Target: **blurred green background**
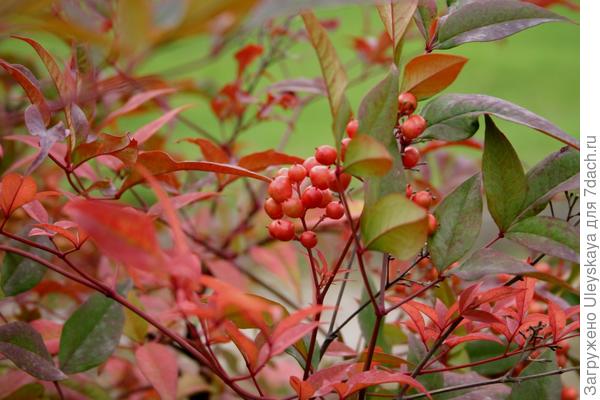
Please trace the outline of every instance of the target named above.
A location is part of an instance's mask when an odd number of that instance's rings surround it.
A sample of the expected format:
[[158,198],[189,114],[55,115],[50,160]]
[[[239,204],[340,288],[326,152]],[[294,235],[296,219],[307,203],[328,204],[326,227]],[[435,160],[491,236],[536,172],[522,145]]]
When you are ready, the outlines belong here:
[[[579,136],[579,28],[576,23],[551,23],[535,27],[498,42],[466,44],[445,52],[467,56],[469,60],[459,77],[445,92],[479,93],[500,97],[522,106],[550,120],[573,136]],[[374,7],[349,5],[318,9],[317,15],[324,19],[337,19],[340,27],[330,34],[341,59],[354,65],[349,71],[350,78],[358,76],[362,67],[356,62],[356,53],[352,47],[352,38],[366,34],[375,37],[384,29]],[[323,98],[312,103],[304,110],[285,151],[307,157],[317,145],[332,142],[331,121],[327,101]],[[194,37],[170,44],[149,57],[136,72],[141,73],[161,73],[201,58],[210,51],[211,41],[209,37]],[[313,50],[307,42],[301,42],[291,47],[285,60],[269,69],[269,75],[262,78],[256,96],[265,99],[264,88],[279,79],[303,77],[312,78],[320,76],[319,64]],[[561,147],[560,143],[536,131],[502,121],[498,124],[507,134],[527,166],[542,159],[549,153]],[[234,79],[236,67],[232,54],[245,44],[256,40],[256,35],[248,35],[231,46],[215,62],[177,74],[176,78],[192,78],[200,82],[209,82],[214,89]],[[180,96],[173,97],[173,104],[189,104],[193,106],[183,114],[214,135],[228,138],[233,128],[232,122],[220,127],[210,108],[209,102],[200,96]],[[263,122],[241,135],[245,152],[275,147],[286,128],[282,122]],[[370,78],[350,88],[348,93],[353,109],[357,110],[361,98],[387,71],[379,66]],[[423,52],[423,41],[417,34],[403,49],[403,62]],[[158,115],[147,114],[142,117],[126,118],[120,123],[119,131],[134,130]],[[195,159],[199,154],[195,146],[171,141],[170,148]],[[0,51],[15,50],[31,53],[25,44],[11,40],[5,40],[0,45]],[[34,34],[48,48],[66,56],[68,50],[50,38]],[[175,132],[177,138],[194,137],[195,133],[183,125],[178,125]],[[578,14],[563,7],[554,7],[555,11],[578,22]],[[300,27],[300,19],[296,18],[294,27]]]

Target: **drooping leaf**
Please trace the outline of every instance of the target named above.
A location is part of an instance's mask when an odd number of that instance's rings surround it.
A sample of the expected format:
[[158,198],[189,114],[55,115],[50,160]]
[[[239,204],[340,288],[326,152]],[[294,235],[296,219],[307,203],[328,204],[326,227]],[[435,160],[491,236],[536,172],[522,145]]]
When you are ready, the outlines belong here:
[[400,58],[402,40],[415,11],[419,0],[389,0],[391,1],[376,6],[380,17],[385,27],[388,34],[392,40],[393,46],[394,62],[398,65]]
[[564,259],[575,263],[579,263],[579,231],[567,222],[563,220],[555,218],[542,216],[534,216],[523,220],[512,226],[507,232],[505,236],[509,239],[525,246],[533,250]]
[[166,346],[158,343],[151,342],[145,344],[137,349],[135,354],[137,365],[159,395],[162,400],[175,400],[177,396],[178,370],[177,358],[173,350]]
[[401,88],[401,92],[410,92],[420,100],[430,97],[440,92],[449,86],[456,78],[468,60],[467,58],[461,56],[438,53],[430,53],[417,56],[410,60],[405,66]]
[[83,143],[77,146],[72,153],[72,161],[75,166],[79,166],[89,160],[104,155],[112,155],[127,163],[135,162],[137,153],[137,142],[131,139],[128,135],[122,136],[115,136],[103,133],[100,133],[93,142]]
[[351,108],[345,93],[346,88],[348,83],[348,79],[342,63],[338,57],[335,48],[331,42],[326,31],[312,12],[303,12],[302,17],[312,45],[316,51],[327,90],[330,108],[333,119],[333,130],[335,143],[338,147],[343,135],[346,123],[348,122],[351,112]]
[[72,218],[81,228],[87,232],[102,252],[112,258],[129,266],[146,270],[157,269],[161,263],[162,255],[159,247],[153,220],[148,216],[136,210],[96,200],[86,200],[76,199],[69,202],[65,207],[64,212]]
[[427,235],[427,215],[424,209],[418,206],[401,194],[391,194],[382,198],[372,205],[365,208],[362,215],[360,227],[365,246],[369,249],[389,253],[402,260],[409,258],[418,252],[425,243]]
[[362,177],[369,176],[384,176],[392,167],[393,163],[393,159],[383,144],[376,139],[370,136],[362,134],[357,134],[350,143],[345,153],[344,170],[347,173]]
[[0,353],[10,360],[20,369],[41,380],[52,381],[56,381],[66,379],[66,375],[54,365],[52,358],[45,346],[41,335],[34,329],[26,323],[18,321],[0,326]]
[[519,216],[521,218],[541,212],[551,198],[558,193],[575,189],[579,187],[579,151],[565,147],[557,152],[550,155],[527,172],[526,176],[528,189],[526,198],[521,212]]
[[446,94],[439,96],[428,103],[424,108],[421,114],[426,119],[428,126],[422,137],[451,141],[465,140],[475,134],[479,126],[476,120],[479,115],[490,114],[508,121],[523,125],[539,131],[572,147],[579,150],[579,141],[563,131],[549,121],[519,106],[504,100],[490,96],[475,94]]
[[482,211],[481,176],[477,174],[464,182],[445,198],[435,210],[434,214],[438,222],[438,228],[429,242],[429,249],[433,264],[441,271],[462,257],[471,249],[479,235],[482,221]]
[[28,258],[12,253],[6,253],[4,257],[0,271],[0,286],[5,296],[13,296],[27,291],[33,288],[43,279],[46,270],[45,267]]
[[[253,178],[267,182],[271,182],[270,178],[240,167],[232,165],[203,161],[174,161],[167,153],[160,151],[148,151],[139,154],[137,159],[136,166],[141,166],[147,169],[153,175],[160,175],[180,171],[201,171],[228,174],[237,176]],[[123,183],[117,195],[123,194],[129,188],[142,182],[143,178],[134,165],[134,169]]]
[[485,115],[486,127],[484,151],[482,161],[483,178],[487,202],[489,211],[501,232],[505,232],[518,215],[523,206],[527,190],[527,181],[520,161],[514,149],[506,137],[496,126],[490,117]]
[[515,0],[480,0],[466,2],[455,8],[451,12],[440,20],[437,38],[434,48],[441,49],[448,49],[464,43],[491,41],[501,39],[526,29],[543,23],[567,21],[567,19],[548,10],[529,3]]
[[[557,400],[561,399],[561,393],[562,383],[559,375],[549,376],[527,380],[518,384],[514,384],[508,400],[521,400],[534,399]],[[541,374],[547,372],[552,371],[557,369],[556,356],[553,351],[547,350],[539,358],[547,361],[532,362],[522,373],[519,377],[525,377],[529,375]]]
[[0,185],[1,189],[1,204],[2,210],[5,216],[9,215],[15,210],[27,203],[34,200],[37,192],[37,186],[34,180],[29,176],[24,177],[16,173],[10,173],[4,176]]
[[489,275],[504,274],[511,274],[513,275],[524,274],[537,271],[530,265],[496,250],[488,249],[481,249],[475,253],[458,267],[447,272],[451,275],[456,275],[460,278],[469,281],[475,281],[480,279]]
[[83,372],[95,367],[107,360],[117,347],[124,325],[124,318],[123,307],[113,300],[99,293],[95,293],[89,297],[87,301],[76,310],[64,324],[60,340],[59,360],[61,369],[68,374]]
[[38,108],[44,122],[44,126],[47,126],[50,121],[51,113],[45,98],[37,82],[33,78],[31,72],[21,65],[10,64],[5,61],[0,59],[0,65],[10,76],[16,80],[18,84],[22,87],[32,104]]

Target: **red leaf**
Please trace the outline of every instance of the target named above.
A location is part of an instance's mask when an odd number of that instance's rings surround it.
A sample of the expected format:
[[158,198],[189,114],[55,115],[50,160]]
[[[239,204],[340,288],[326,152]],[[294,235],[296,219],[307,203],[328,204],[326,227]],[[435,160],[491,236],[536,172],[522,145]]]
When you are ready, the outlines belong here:
[[235,57],[238,63],[238,77],[240,77],[243,73],[249,64],[250,64],[258,57],[263,53],[263,47],[259,45],[253,44],[249,44],[235,53]]
[[497,342],[495,343],[503,344],[503,342],[497,337],[491,334],[485,333],[478,332],[474,333],[470,333],[463,336],[454,336],[446,340],[444,343],[451,348],[465,342],[479,340]]
[[273,149],[250,154],[240,158],[238,165],[252,171],[261,171],[271,166],[286,164],[303,164],[304,159],[275,151]]
[[553,339],[555,342],[559,340],[561,333],[565,327],[566,323],[566,316],[564,312],[558,305],[551,301],[548,301],[548,311],[549,323],[552,331]]
[[344,393],[340,393],[341,397],[346,398],[356,392],[368,387],[388,383],[398,383],[411,386],[424,393],[430,400],[432,398],[423,385],[413,378],[403,373],[393,373],[385,371],[373,370],[358,373],[350,377],[346,383],[347,387]]
[[450,85],[456,78],[464,66],[468,59],[464,57],[455,55],[438,53],[430,53],[417,56],[408,62],[405,67],[403,81],[401,87],[403,92],[410,92],[420,100],[430,97],[438,93]]
[[112,155],[119,158],[126,163],[131,163],[135,162],[137,151],[137,142],[131,139],[127,136],[116,136],[100,133],[95,141],[87,143],[83,143],[77,147],[73,152],[72,159],[75,166],[79,166],[87,161],[102,155]]
[[1,205],[5,216],[9,216],[13,211],[35,199],[37,188],[35,181],[29,176],[24,177],[15,173],[10,173],[5,175],[1,183]]
[[478,289],[481,285],[481,283],[478,283],[471,286],[466,289],[460,294],[459,303],[459,309],[461,312],[471,306],[476,296],[475,294]]
[[151,100],[157,97],[175,92],[175,89],[169,88],[164,88],[160,89],[152,90],[137,94],[131,97],[123,106],[109,114],[104,120],[98,127],[99,130],[109,124],[117,118],[126,114],[136,109],[146,102]]
[[425,324],[424,320],[421,314],[416,307],[415,307],[410,303],[404,303],[401,307],[409,316],[415,325],[419,334],[420,334],[421,338],[424,342],[426,341]]
[[[187,206],[196,202],[212,198],[220,194],[216,192],[191,192],[176,196],[170,198],[172,205],[176,210]],[[164,212],[163,208],[160,203],[155,203],[157,204],[152,205],[148,211],[148,215],[153,216],[160,216]]]
[[150,342],[140,347],[136,350],[135,355],[138,367],[163,400],[175,400],[177,396],[178,368],[176,355],[173,350],[166,346],[158,343]]
[[502,286],[504,287],[495,288],[484,292],[476,297],[472,304],[472,307],[476,307],[480,305],[492,302],[496,302],[508,298],[515,297],[519,293],[523,292],[524,289],[506,287]]
[[224,324],[224,327],[227,334],[232,340],[240,351],[250,366],[254,367],[257,365],[258,355],[258,350],[256,346],[255,342],[250,339],[245,335],[230,321],[226,321]]
[[480,310],[467,310],[462,313],[462,316],[471,321],[476,321],[485,323],[490,324],[497,323],[504,324],[503,320],[491,313],[486,311]]
[[309,382],[300,380],[297,376],[290,376],[290,384],[298,395],[298,400],[309,400],[314,394],[315,390]]
[[315,329],[319,324],[316,322],[312,322],[310,323],[300,323],[296,325],[291,327],[280,334],[274,342],[271,348],[270,355],[275,356],[282,353],[289,347],[293,345]]
[[97,200],[81,200],[77,199],[69,202],[65,207],[64,212],[72,218],[94,241],[98,245],[99,249],[110,257],[129,266],[145,270],[153,270],[162,265],[162,253],[158,243],[154,224],[151,218],[136,210]]
[[228,154],[219,146],[211,141],[203,138],[189,138],[183,140],[197,145],[200,149],[204,158],[208,161],[222,163],[228,163],[230,158]]
[[136,140],[140,144],[146,141],[166,124],[168,123],[178,116],[179,112],[180,113],[191,106],[187,105],[170,110],[155,120],[143,126],[134,132],[132,136],[134,140]]
[[[135,165],[145,167],[154,176],[179,171],[202,171],[228,174],[253,178],[267,182],[272,180],[267,177],[237,166],[230,165],[205,161],[185,161],[179,162],[172,159],[167,153],[160,151],[147,151],[139,154]],[[134,170],[125,181],[122,185],[117,195],[120,196],[129,188],[142,182],[144,177],[134,168]]]
[[334,382],[339,382],[346,379],[348,374],[351,369],[358,367],[362,368],[362,364],[352,363],[341,363],[330,367],[319,370],[310,376],[307,381],[318,391],[313,394],[316,396],[322,396],[332,391]]
[[6,70],[17,82],[23,88],[31,102],[37,106],[43,118],[46,127],[50,121],[51,115],[50,110],[43,94],[37,84],[30,79],[31,78],[20,69],[25,67],[19,68],[0,59],[0,66]]

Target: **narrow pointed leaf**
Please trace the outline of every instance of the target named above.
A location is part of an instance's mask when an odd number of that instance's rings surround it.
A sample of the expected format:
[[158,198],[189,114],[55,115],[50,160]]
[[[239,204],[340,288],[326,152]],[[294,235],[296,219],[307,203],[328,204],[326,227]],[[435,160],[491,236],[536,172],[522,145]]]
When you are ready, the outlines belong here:
[[401,92],[410,92],[420,100],[428,98],[440,92],[449,86],[456,78],[468,60],[467,58],[461,56],[439,53],[430,53],[417,56],[409,61],[405,66],[401,88]]
[[436,0],[418,0],[418,4],[414,19],[417,27],[427,42],[430,38],[430,31],[438,12]]
[[45,125],[47,126],[50,121],[51,113],[45,98],[37,82],[33,81],[31,77],[33,76],[30,71],[28,71],[24,66],[10,64],[0,59],[0,66],[22,87],[32,104],[37,106],[42,116]]
[[369,249],[389,253],[400,259],[406,259],[417,253],[425,243],[427,235],[427,215],[424,209],[418,206],[401,194],[391,194],[382,198],[371,206],[366,207],[361,218],[361,230],[365,246]]
[[445,94],[437,97],[428,103],[422,111],[422,116],[428,121],[428,127],[422,137],[451,141],[465,140],[475,134],[479,126],[476,120],[479,115],[490,114],[508,121],[523,125],[539,131],[574,148],[579,150],[579,141],[562,130],[544,118],[524,108],[504,100],[490,96],[475,94]]
[[535,216],[523,220],[512,226],[506,234],[507,238],[531,249],[546,254],[558,257],[575,263],[579,263],[579,231],[567,222],[556,218],[540,216]]
[[505,232],[518,215],[524,203],[527,190],[527,183],[521,163],[514,149],[506,137],[495,125],[489,116],[486,116],[486,129],[484,150],[482,163],[483,179],[489,211],[501,232]]
[[511,274],[513,275],[524,274],[537,271],[531,265],[500,252],[490,249],[481,249],[464,262],[458,267],[449,271],[449,275],[455,275],[462,279],[469,281],[476,281],[489,275],[504,274]]
[[433,264],[441,271],[465,255],[472,247],[479,236],[482,220],[482,207],[481,178],[479,174],[468,179],[445,198],[436,209],[434,213],[438,222],[438,228],[428,244]]
[[394,60],[397,66],[400,59],[402,40],[416,9],[418,4],[418,0],[389,0],[391,1],[376,6],[380,17],[385,27],[388,34],[392,40],[394,52]]
[[68,374],[83,372],[100,365],[107,360],[117,347],[124,325],[124,315],[122,306],[113,300],[97,293],[91,296],[85,303],[78,308],[64,324],[60,340],[59,358],[61,369]]

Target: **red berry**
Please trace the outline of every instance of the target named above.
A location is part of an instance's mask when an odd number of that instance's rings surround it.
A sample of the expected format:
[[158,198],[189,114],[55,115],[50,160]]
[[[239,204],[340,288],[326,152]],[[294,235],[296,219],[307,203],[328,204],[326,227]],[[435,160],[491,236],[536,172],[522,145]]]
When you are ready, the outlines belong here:
[[280,220],[275,220],[271,222],[268,226],[268,230],[271,236],[275,239],[283,241],[288,241],[292,240],[295,236],[294,227],[290,221],[284,220],[278,219]]
[[567,366],[568,360],[567,356],[564,354],[558,354],[556,358],[558,366],[562,368],[564,368]]
[[352,139],[348,138],[344,138],[341,142],[341,160],[344,162],[347,149]]
[[437,220],[433,214],[428,214],[428,234],[431,235],[437,230]]
[[313,186],[308,186],[310,187],[306,188],[302,194],[301,199],[302,203],[306,209],[313,208],[318,208],[321,203],[323,195],[322,191]]
[[574,387],[564,386],[561,392],[561,400],[576,400],[578,399],[578,395],[577,391]]
[[318,240],[316,234],[312,231],[306,231],[301,234],[300,239],[299,239],[302,245],[308,249],[314,248],[317,244]]
[[560,346],[557,350],[557,354],[567,354],[570,348],[570,344],[567,342],[562,342],[561,344],[560,342]]
[[410,199],[413,195],[413,190],[411,185],[409,184],[407,184],[406,187],[406,197]]
[[315,158],[320,164],[325,165],[331,165],[335,163],[337,159],[337,151],[334,147],[327,145],[322,145],[317,148],[315,154]]
[[349,138],[353,138],[357,132],[358,128],[358,120],[352,119],[353,120],[349,121],[346,127],[346,132]]
[[332,170],[333,171],[329,171],[328,184],[329,188],[333,191],[339,193],[345,191],[348,187],[351,181],[352,177],[351,175],[345,173],[341,173],[338,178],[336,175],[336,172]]
[[309,174],[312,185],[320,189],[327,189],[329,186],[329,168],[323,165],[319,165],[314,167],[310,170],[310,174]]
[[328,189],[322,191],[322,200],[319,206],[319,208],[325,208],[332,200],[333,202],[333,196],[330,190]]
[[268,216],[272,219],[279,219],[283,217],[283,210],[281,204],[277,202],[272,198],[268,198],[265,202],[264,205],[264,209]]
[[404,149],[404,153],[402,154],[402,158],[403,164],[405,168],[410,169],[414,167],[419,163],[420,159],[420,153],[418,149],[414,147],[410,146],[409,146]]
[[307,172],[303,165],[297,164],[295,164],[289,168],[288,175],[289,178],[291,182],[295,183],[302,182],[305,178],[307,176]]
[[422,116],[418,115],[411,115],[402,125],[401,130],[404,137],[411,140],[416,138],[423,133],[427,126],[426,120]]
[[329,218],[337,220],[343,217],[345,211],[343,205],[339,202],[332,202],[327,205],[325,212],[326,216]]
[[399,95],[398,100],[398,112],[403,116],[412,114],[415,110],[417,106],[417,99],[412,93],[406,92]]
[[277,173],[276,176],[288,176],[289,169],[284,167],[285,168],[280,168]]
[[297,218],[301,217],[304,213],[304,207],[301,200],[298,198],[291,198],[282,203],[282,209],[284,214],[291,218]]
[[278,176],[269,184],[268,191],[269,195],[276,201],[280,203],[288,199],[292,196],[293,192],[291,182],[287,176]]
[[431,206],[433,199],[432,194],[427,191],[420,191],[415,194],[413,198],[413,202],[422,207],[426,209],[427,209]]
[[316,158],[311,156],[311,157],[306,158],[303,164],[304,167],[307,172],[307,174],[310,173],[311,169],[316,166],[320,165],[316,159],[314,159]]

